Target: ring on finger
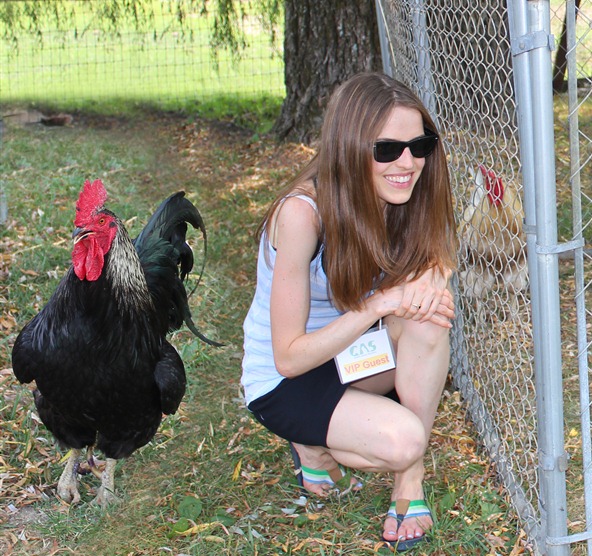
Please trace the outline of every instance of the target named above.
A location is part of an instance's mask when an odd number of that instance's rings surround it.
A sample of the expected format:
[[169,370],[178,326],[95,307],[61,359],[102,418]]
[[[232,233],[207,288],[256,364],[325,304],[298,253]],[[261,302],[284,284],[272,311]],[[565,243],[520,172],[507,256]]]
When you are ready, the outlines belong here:
[[412,303],[411,305],[414,307],[416,307],[418,309],[422,308],[421,307],[421,305]]

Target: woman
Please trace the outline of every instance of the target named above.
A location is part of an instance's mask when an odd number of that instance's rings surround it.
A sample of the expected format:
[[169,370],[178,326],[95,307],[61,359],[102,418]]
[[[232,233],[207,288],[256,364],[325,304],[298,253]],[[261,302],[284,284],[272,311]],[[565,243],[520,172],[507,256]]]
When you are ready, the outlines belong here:
[[[434,124],[421,102],[406,86],[380,73],[364,73],[353,77],[336,90],[327,107],[318,153],[271,205],[259,230],[260,241],[256,295],[244,325],[245,347],[242,382],[249,410],[268,429],[291,442],[302,464],[304,487],[322,497],[341,475],[338,464],[358,470],[393,473],[392,502],[385,521],[383,539],[402,551],[420,541],[433,522],[423,494],[423,459],[448,370],[450,321],[454,316],[453,300],[447,285],[455,261],[455,228],[445,155]],[[380,320],[387,326],[398,359],[396,368],[344,386],[340,381],[333,358]],[[395,388],[398,402],[389,395]]]

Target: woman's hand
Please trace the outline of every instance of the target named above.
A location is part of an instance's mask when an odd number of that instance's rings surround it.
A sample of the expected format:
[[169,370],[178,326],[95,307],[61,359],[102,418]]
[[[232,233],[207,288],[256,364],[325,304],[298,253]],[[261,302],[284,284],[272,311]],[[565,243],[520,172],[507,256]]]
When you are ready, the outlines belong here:
[[449,320],[454,318],[454,304],[452,295],[448,289],[448,282],[452,272],[448,270],[443,275],[438,268],[431,268],[419,276],[403,284],[404,289],[403,296],[399,309],[395,314],[400,317],[415,320],[421,322],[429,321],[436,317],[439,325],[443,318],[451,327]]
[[454,304],[453,297],[447,286],[451,272],[447,271],[445,276],[437,269],[430,269],[421,275],[400,285],[375,293],[370,299],[374,298],[374,302],[380,304],[379,312],[385,316],[391,314],[398,317],[421,322],[429,322],[448,328],[452,327],[450,320],[454,318]]

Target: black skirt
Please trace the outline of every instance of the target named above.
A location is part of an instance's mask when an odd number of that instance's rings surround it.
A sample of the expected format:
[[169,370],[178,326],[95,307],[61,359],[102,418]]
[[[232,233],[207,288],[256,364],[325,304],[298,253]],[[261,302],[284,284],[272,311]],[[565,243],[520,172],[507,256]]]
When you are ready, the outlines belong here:
[[[335,363],[332,359],[320,366],[292,379],[285,378],[275,389],[250,403],[248,408],[259,422],[276,435],[289,441],[311,446],[320,446],[327,447],[327,437],[330,420],[337,405],[349,385],[344,385],[340,381]],[[388,397],[397,401],[396,393],[393,391]]]
[[340,383],[334,359],[295,378],[285,378],[275,389],[250,403],[248,407],[258,421],[273,433],[289,441],[312,446],[326,446],[328,427],[334,410],[348,386]]

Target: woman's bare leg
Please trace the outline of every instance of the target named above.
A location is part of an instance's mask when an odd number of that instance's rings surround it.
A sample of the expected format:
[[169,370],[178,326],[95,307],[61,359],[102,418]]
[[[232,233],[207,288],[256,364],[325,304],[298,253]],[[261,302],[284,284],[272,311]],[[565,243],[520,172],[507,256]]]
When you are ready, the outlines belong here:
[[[295,445],[303,464],[314,469],[334,470],[338,463],[357,469],[374,472],[390,472],[394,474],[394,486],[390,500],[407,499],[424,499],[423,487],[424,469],[423,460],[449,366],[449,330],[433,324],[393,318],[388,324],[391,335],[397,347],[397,369],[359,382],[347,390],[333,413],[327,439],[329,448]],[[384,535],[388,541],[419,536],[432,526],[432,520],[426,517],[420,521],[414,518],[407,519],[398,527],[395,518],[386,517]],[[326,487],[308,484],[304,487],[320,495],[326,495]],[[393,389],[395,385],[401,403],[399,404],[383,396]]]
[[[303,445],[302,444],[292,443],[300,458],[302,465],[317,470],[326,470],[330,475],[335,483],[341,476],[341,472],[338,467],[338,463],[332,455],[330,450],[324,447]],[[376,375],[356,384],[361,385],[364,383],[364,388],[369,392],[380,394],[386,394],[394,390],[395,370],[388,372]],[[329,485],[322,485],[310,483],[303,479],[303,485],[306,490],[319,496],[327,496],[331,488]],[[352,478],[352,488],[359,483],[356,479]]]
[[[395,322],[394,333],[397,338],[397,371],[395,379],[395,385],[401,404],[418,416],[424,427],[426,447],[427,447],[434,420],[448,372],[450,355],[449,340],[449,331],[433,324],[420,324],[413,321]],[[424,498],[422,484],[424,476],[423,458],[403,473],[396,473],[392,500],[405,499],[411,500]],[[385,525],[385,538],[390,540],[398,538],[412,538],[420,535],[428,528],[432,526],[432,520],[428,518],[404,520],[399,529],[394,518],[387,518]],[[392,535],[391,531],[397,531],[397,536]]]
[[[394,472],[394,485],[391,500],[405,499],[412,500],[424,498],[422,483],[424,476],[423,459],[446,378],[449,364],[449,335],[447,329],[428,323],[421,324],[413,321],[394,319],[388,326],[397,345],[397,368],[394,374],[394,382],[401,404],[397,404],[383,397],[370,400],[344,396],[335,411],[329,428],[328,443],[331,448],[331,455],[339,462],[352,467],[372,471]],[[388,517],[385,522],[384,537],[389,540],[419,536],[432,525],[432,519],[406,519],[399,528],[395,519]],[[353,392],[357,389],[384,394],[393,387],[388,378],[389,372],[359,383],[345,394]],[[352,415],[360,416],[355,421],[359,427],[357,440],[352,441]],[[389,445],[393,450],[383,449],[374,443]]]

